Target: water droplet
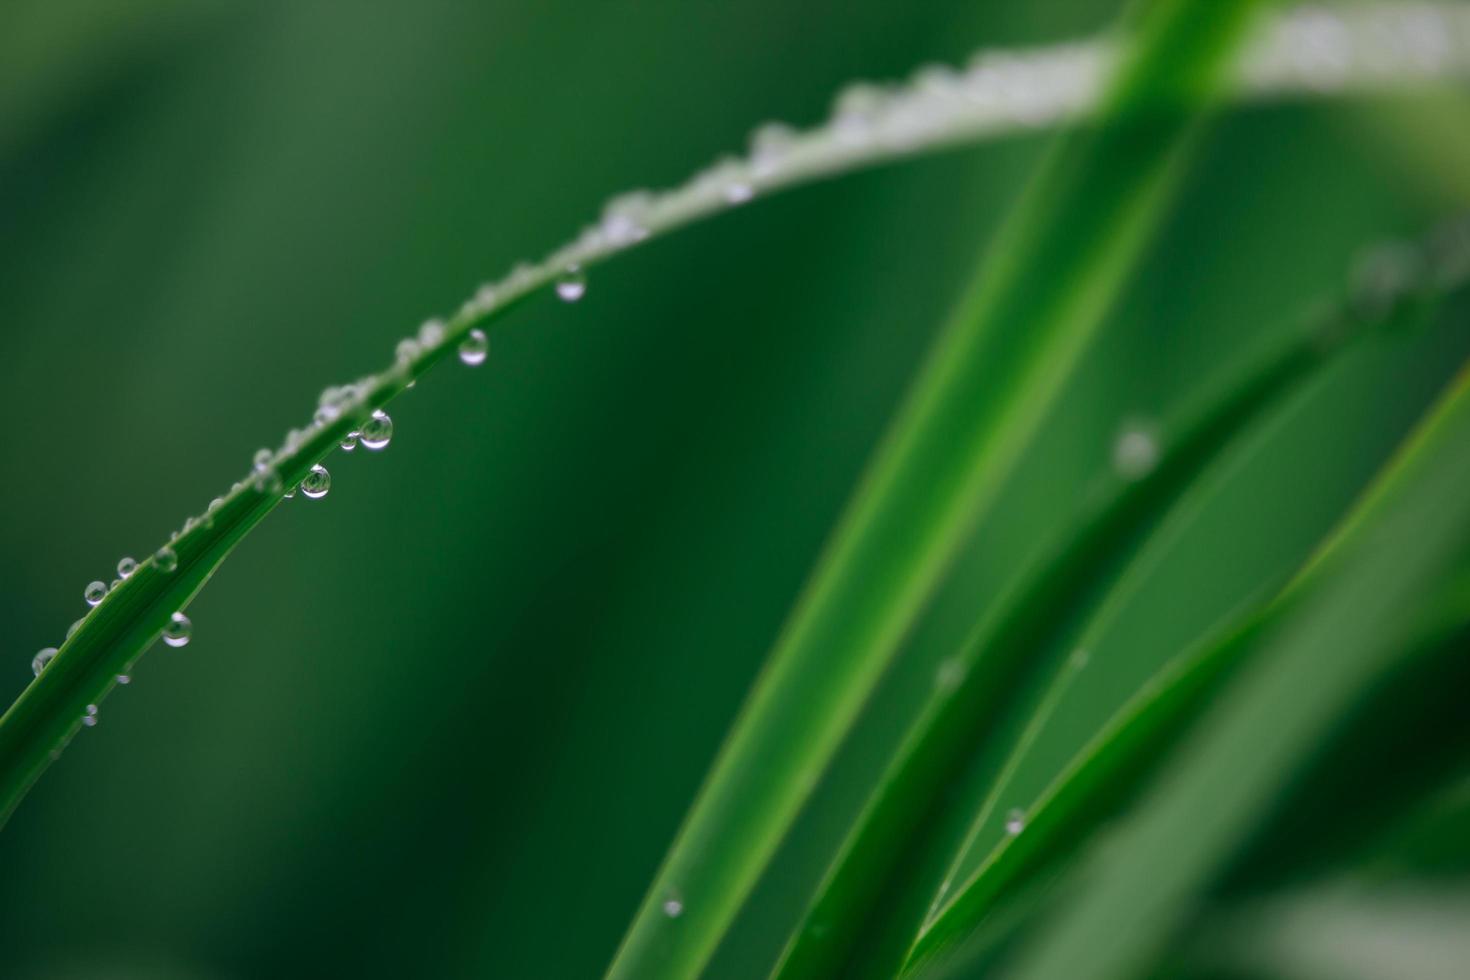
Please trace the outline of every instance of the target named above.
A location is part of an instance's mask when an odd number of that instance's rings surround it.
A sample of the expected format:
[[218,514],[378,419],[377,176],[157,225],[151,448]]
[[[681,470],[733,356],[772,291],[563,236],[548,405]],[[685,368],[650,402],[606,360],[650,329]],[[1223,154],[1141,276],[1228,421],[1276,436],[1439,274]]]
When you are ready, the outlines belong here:
[[342,450],[348,452],[354,451],[358,444],[360,433],[354,430],[345,437],[340,444]]
[[417,335],[418,343],[425,349],[436,347],[443,341],[445,333],[445,327],[442,320],[435,318],[425,321],[420,327]]
[[176,570],[178,562],[177,553],[169,546],[163,546],[154,554],[154,564],[161,572],[170,573]]
[[69,639],[79,630],[85,619],[78,619],[69,626],[66,633],[66,638]]
[[57,648],[47,648],[40,650],[34,657],[31,664],[34,675],[38,677],[45,668],[58,653]]
[[599,227],[602,236],[614,247],[624,247],[643,240],[648,234],[647,224],[653,200],[652,194],[644,189],[623,194],[608,201],[604,208]]
[[748,181],[736,178],[732,180],[724,186],[723,193],[725,199],[729,204],[736,205],[743,204],[751,200],[755,194],[754,186]]
[[94,727],[97,723],[98,707],[94,704],[89,704],[86,708],[85,713],[82,719],[82,723],[88,727]]
[[253,481],[254,488],[258,493],[272,494],[281,493],[283,482],[279,472],[272,468],[257,471]]
[[124,557],[117,563],[117,572],[121,579],[127,579],[137,570],[138,564],[132,557]]
[[1414,247],[1404,243],[1394,242],[1367,249],[1357,257],[1351,275],[1351,300],[1360,317],[1371,319],[1386,317],[1416,289],[1423,278],[1422,257]]
[[315,464],[300,483],[300,489],[303,495],[311,499],[319,499],[327,495],[330,488],[331,478],[326,468],[320,464]]
[[95,606],[99,604],[106,595],[108,590],[106,584],[100,581],[93,581],[87,585],[84,591],[84,598],[88,605]]
[[958,658],[952,658],[941,662],[936,671],[935,682],[938,688],[945,691],[952,691],[960,685],[967,673],[965,664]]
[[285,490],[282,495],[283,499],[291,499],[295,497],[297,489],[297,485],[293,485]]
[[1113,467],[1118,474],[1126,479],[1139,479],[1150,473],[1158,461],[1160,451],[1157,430],[1152,423],[1141,420],[1130,420],[1124,424],[1115,441],[1112,457]]
[[363,423],[360,429],[360,440],[362,445],[368,449],[376,451],[385,448],[390,442],[393,432],[393,422],[386,412],[378,409]]
[[117,588],[122,584],[122,580],[118,578],[111,581],[108,588],[109,592]]
[[676,893],[671,893],[664,900],[661,907],[664,914],[670,918],[677,918],[683,914],[684,910],[684,904],[682,898]]
[[403,338],[395,347],[395,361],[401,365],[407,365],[417,359],[421,352],[420,344],[414,338]]
[[272,451],[268,448],[261,448],[254,454],[252,462],[253,468],[257,470],[263,470],[269,467],[274,455]]
[[838,94],[833,107],[833,129],[839,140],[853,146],[864,144],[871,139],[873,129],[881,112],[886,107],[889,97],[885,89],[871,83],[859,82],[848,85]]
[[316,427],[324,427],[330,424],[340,416],[341,412],[340,408],[334,404],[321,405],[314,413],[313,420]]
[[1005,832],[1009,835],[1014,836],[1019,834],[1024,830],[1026,823],[1026,816],[1023,810],[1015,808],[1008,811],[1006,815],[1004,826]]
[[187,645],[190,640],[192,631],[192,624],[189,618],[180,612],[175,612],[171,617],[162,634],[163,641],[170,647],[178,648]]
[[575,302],[579,300],[585,295],[587,284],[586,276],[579,265],[569,265],[556,281],[555,288],[557,294],[564,302]]
[[127,685],[131,683],[131,676],[128,674],[119,674],[116,678],[118,684],[123,685]]
[[794,144],[797,134],[793,128],[781,122],[770,122],[757,127],[752,133],[750,139],[750,165],[755,176],[765,178],[776,174],[784,163]]
[[484,332],[477,328],[472,328],[458,348],[458,355],[461,362],[468,366],[479,366],[486,360],[488,351],[488,340]]

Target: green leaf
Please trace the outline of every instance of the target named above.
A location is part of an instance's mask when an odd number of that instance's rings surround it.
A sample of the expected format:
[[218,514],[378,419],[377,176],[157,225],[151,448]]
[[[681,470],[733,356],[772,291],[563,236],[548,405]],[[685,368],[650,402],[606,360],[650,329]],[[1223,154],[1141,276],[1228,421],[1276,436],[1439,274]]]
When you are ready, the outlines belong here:
[[1132,816],[1103,842],[1071,877],[1077,889],[1051,923],[1030,938],[1011,975],[1037,978],[1086,974],[1103,980],[1142,973],[1264,821],[1276,803],[1361,698],[1403,657],[1439,596],[1438,588],[1470,555],[1470,498],[1463,492],[1470,477],[1470,374],[1462,374],[1430,419],[1423,424],[1340,531],[1339,540],[1311,570],[1312,583],[1196,725]]
[[[1244,650],[1243,636],[1257,630],[1247,625],[1259,615],[1279,615],[1279,599],[1272,614],[1252,607],[1236,616],[1238,637],[1168,664],[1056,779],[1041,800],[1041,812],[1027,815],[1026,834],[953,859],[946,884],[963,873],[970,878],[949,905],[931,911],[910,961],[917,967],[974,929],[1019,877],[1058,857],[1073,841],[1113,813],[1177,732],[1179,724],[1212,690],[1194,675],[1203,670],[1217,682],[1224,675],[1216,659],[1232,664]],[[1417,245],[1395,244],[1368,252],[1359,270],[1360,281],[1339,310],[1330,307],[1296,343],[1244,375],[1238,400],[1221,397],[1193,429],[1218,441],[1197,447],[1202,454],[1224,442],[1230,424],[1243,424],[1276,393],[1268,383],[1296,357],[1313,364],[1371,322],[1395,330],[1426,319],[1443,298],[1464,286],[1465,274],[1442,245],[1460,225],[1450,221]],[[1079,545],[1061,553],[1023,592],[1024,598],[1003,604],[1012,620],[1029,607],[1029,617],[980,633],[969,656],[1017,664],[1041,658],[1079,615],[1077,608],[1105,589],[1111,589],[1077,646],[1086,648],[1149,555],[1169,543],[1161,513],[1119,511],[1098,526],[1112,531],[1101,539],[1093,529],[1076,535]],[[960,787],[964,760],[974,757],[999,722],[991,717],[998,701],[1014,689],[990,669],[985,690],[943,710],[954,716],[947,732],[931,718],[910,735],[910,749],[870,805],[869,816],[906,807],[919,819],[913,797],[933,798],[923,831],[908,828],[909,847],[879,836],[862,843],[863,827],[847,845],[850,852],[884,855],[895,868],[883,890],[885,897],[923,887],[922,876],[912,870],[933,862],[934,852],[946,849],[939,792],[945,793],[945,810],[962,810],[968,805]],[[1170,453],[1152,480],[1167,478],[1159,492],[1141,494],[1159,512],[1184,492],[1183,484],[1206,460],[1188,452],[1178,473]],[[1375,295],[1370,287],[1377,277],[1361,273],[1391,260],[1403,270],[1391,296]],[[1044,668],[1054,674],[1041,700],[1043,706],[1081,674],[1066,663]],[[849,902],[859,884],[832,877],[824,890],[825,903]],[[1009,764],[982,786],[988,807],[1005,783]],[[1066,583],[1069,573],[1080,587],[1070,592],[1046,588],[1049,579]],[[1025,719],[1025,732],[1046,721],[1044,712]],[[920,879],[919,885],[897,886],[895,876]],[[1210,486],[1208,478],[1192,489],[1194,497]],[[1140,540],[1150,528],[1162,525],[1140,548]],[[898,791],[900,772],[907,776],[907,789]],[[1024,732],[1011,755],[1024,751]],[[1114,573],[1125,561],[1131,563],[1125,574]],[[1109,738],[1129,747],[1119,753]],[[892,899],[881,917],[893,916]],[[1058,807],[1074,807],[1076,812],[1058,813]],[[1090,568],[1095,581],[1081,575]]]
[[[1313,316],[1292,338],[1249,362],[1160,435],[1161,457],[1154,469],[1136,482],[1115,475],[1050,549],[1021,576],[946,663],[961,680],[952,690],[938,689],[906,737],[904,746],[877,786],[777,972],[783,978],[818,975],[834,968],[837,958],[882,961],[889,957],[870,948],[871,940],[852,952],[847,945],[859,938],[907,927],[900,958],[913,938],[932,890],[913,880],[927,863],[924,855],[944,846],[943,813],[956,805],[949,797],[964,768],[1003,718],[1001,710],[1022,679],[1044,669],[1043,654],[1073,630],[1080,616],[1104,595],[1175,504],[1232,440],[1307,380],[1358,332],[1344,327],[1352,317],[1344,310]],[[1065,663],[1055,668],[1059,684],[1075,674]]]
[[1194,121],[1247,19],[1251,3],[1167,4],[1155,5],[1107,100],[1099,128],[1075,134],[1055,149],[991,250],[980,276],[943,335],[830,542],[612,966],[611,977],[646,978],[696,975],[708,960],[948,564],[965,530],[991,502],[1055,399],[1148,235],[1196,129]]

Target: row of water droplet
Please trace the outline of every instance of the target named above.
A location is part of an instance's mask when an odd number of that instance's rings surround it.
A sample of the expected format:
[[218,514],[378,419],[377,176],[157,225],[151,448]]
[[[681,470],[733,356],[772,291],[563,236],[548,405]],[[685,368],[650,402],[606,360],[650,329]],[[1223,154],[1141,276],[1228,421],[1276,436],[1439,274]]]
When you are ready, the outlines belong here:
[[[1089,110],[1097,101],[1120,54],[1114,41],[1096,41],[1013,52],[980,52],[963,68],[926,65],[901,85],[852,84],[838,94],[827,121],[804,132],[775,121],[754,129],[745,155],[722,158],[681,185],[662,192],[634,191],[609,199],[598,221],[536,265],[520,263],[499,281],[481,286],[449,323],[433,318],[396,345],[390,370],[323,391],[310,426],[291,430],[278,450],[261,449],[254,458],[250,475],[231,490],[322,499],[331,487],[331,475],[319,461],[293,487],[285,488],[279,471],[314,435],[349,414],[363,419],[339,441],[343,451],[384,449],[392,438],[392,421],[382,409],[367,406],[391,395],[390,385],[408,386],[446,343],[455,342],[460,362],[475,367],[486,361],[489,341],[475,321],[551,281],[560,299],[575,303],[587,293],[586,267],[599,259],[724,208],[745,203],[764,192],[931,147],[1014,129],[1051,125]],[[1349,7],[1299,7],[1265,17],[1236,66],[1234,85],[1246,97],[1261,98],[1438,79],[1470,73],[1470,7],[1443,3],[1380,3]],[[1150,422],[1127,424],[1114,445],[1113,466],[1125,478],[1138,479],[1152,470],[1159,456],[1157,432]],[[192,516],[151,559],[156,570],[169,574],[178,567],[177,542],[200,526],[209,527],[226,498],[215,498],[202,516]],[[167,644],[181,647],[189,638],[188,619],[177,612],[163,636]],[[111,590],[99,580],[83,590],[88,605],[97,606]],[[136,561],[120,561],[114,588],[136,571]],[[56,652],[47,647],[32,662],[38,675]]]
[[[395,366],[411,370],[448,340],[463,340],[458,353],[468,365],[484,361],[485,336],[469,324],[550,281],[561,299],[574,303],[586,293],[586,267],[632,245],[773,190],[918,151],[1006,131],[1055,125],[1095,107],[1121,54],[1116,40],[1098,40],[1015,51],[980,51],[962,67],[926,64],[902,84],[853,83],[839,92],[825,121],[804,131],[781,122],[766,122],[752,130],[745,153],[721,158],[680,185],[660,192],[640,188],[608,199],[598,219],[538,263],[520,263],[501,279],[479,287],[450,322],[432,319],[396,347]],[[1238,96],[1258,99],[1336,91],[1347,87],[1382,88],[1470,74],[1470,6],[1418,2],[1293,7],[1263,17],[1237,60],[1232,81]]]
[[[130,557],[123,557],[117,564],[117,578],[108,585],[99,580],[91,582],[84,588],[83,599],[89,607],[94,608],[101,604],[108,594],[137,572],[140,563]],[[187,645],[192,635],[192,622],[183,612],[174,612],[162,630],[161,637],[166,645],[177,648]],[[38,679],[60,651],[55,647],[45,647],[35,654],[31,661],[32,674]],[[167,573],[177,568],[177,556],[166,546],[155,555],[155,565]],[[82,726],[91,727],[97,724],[98,710],[97,704],[88,704],[81,720]],[[68,641],[85,623],[85,616],[69,626],[66,635]],[[123,685],[131,684],[130,673],[116,675],[116,682]]]

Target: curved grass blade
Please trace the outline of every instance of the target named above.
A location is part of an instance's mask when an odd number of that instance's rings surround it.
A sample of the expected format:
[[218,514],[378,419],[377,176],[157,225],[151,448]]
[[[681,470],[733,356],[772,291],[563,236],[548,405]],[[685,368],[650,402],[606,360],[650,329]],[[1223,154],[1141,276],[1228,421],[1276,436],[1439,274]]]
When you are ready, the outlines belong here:
[[[732,203],[886,161],[1074,119],[1095,111],[1103,72],[1117,55],[1111,41],[1099,41],[984,58],[936,86],[934,78],[886,91],[858,117],[843,109],[814,130],[757,142],[746,159],[724,161],[675,189],[655,195],[625,195],[610,202],[599,222],[534,266],[519,266],[501,280],[483,287],[446,323],[405,341],[391,369],[353,384],[333,407],[338,417],[290,436],[269,464],[274,477],[291,486],[373,410],[383,405],[471,333],[573,267],[589,266],[641,242],[726,210]],[[93,611],[45,672],[0,719],[0,825],[74,730],[76,718],[108,692],[117,673],[152,643],[172,612],[182,608],[239,540],[279,501],[250,496],[253,473],[223,498],[218,511],[200,517],[168,543],[179,552],[179,571],[162,578],[149,562]],[[1232,93],[1245,102],[1416,86],[1470,74],[1470,12],[1453,4],[1428,5],[1409,18],[1391,4],[1375,4],[1342,16],[1338,72],[1328,85],[1304,68],[1311,44],[1288,11],[1269,20],[1233,69]],[[1428,16],[1447,45],[1432,61],[1392,38],[1408,35]]]
[[1277,980],[1383,980],[1461,980],[1470,957],[1470,933],[1464,926],[1470,919],[1470,890],[1461,882],[1433,881],[1396,882],[1369,889],[1352,880],[1326,882],[1211,912],[1200,927],[1201,934],[1187,958],[1166,975],[1177,980],[1226,976],[1267,977]]
[[[1356,866],[1365,877],[1383,844],[1393,842],[1397,825],[1415,825],[1470,774],[1470,727],[1464,723],[1464,693],[1470,682],[1470,564],[1468,560],[1454,579],[1437,588],[1439,599],[1422,619],[1417,635],[1344,719],[1340,732],[1318,751],[1309,771],[1275,807],[1278,816],[1252,841],[1214,892],[1228,898],[1296,886],[1332,875],[1346,865]],[[1461,848],[1466,845],[1461,822]]]
[[1465,371],[1340,529],[1336,543],[1308,568],[1312,582],[1195,727],[1131,816],[1071,876],[1078,888],[1048,925],[1030,938],[1009,976],[1032,978],[1084,975],[1106,980],[1145,973],[1163,945],[1249,839],[1312,756],[1359,701],[1402,657],[1438,596],[1438,588],[1470,555],[1470,373]]
[[1280,619],[1288,598],[1284,596],[1266,609],[1244,615],[1221,635],[1166,665],[1093,739],[1041,797],[1028,815],[1024,831],[1003,841],[916,939],[903,970],[904,975],[925,975],[967,938],[1017,886],[1065,855],[1065,845],[1114,814],[1157,760],[1229,674],[1255,647],[1261,635]]
[[[1097,600],[1169,509],[1231,440],[1315,373],[1356,331],[1342,330],[1342,311],[1314,320],[1289,341],[1247,365],[1180,422],[1164,428],[1160,464],[1137,482],[1113,476],[1078,517],[1005,593],[945,664],[961,681],[948,691],[942,685],[914,724],[899,753],[879,783],[775,973],[783,980],[832,974],[852,953],[848,946],[861,933],[892,929],[894,919],[914,920],[924,909],[893,906],[923,900],[892,880],[921,861],[912,851],[931,847],[937,832],[920,828],[939,819],[946,792],[957,772],[999,721],[998,711],[1022,678],[1038,669],[1037,657],[1073,629],[1081,612]],[[910,938],[922,923],[909,920]]]
[[[1183,732],[1247,659],[1266,643],[1322,579],[1325,568],[1347,542],[1363,510],[1360,506],[1351,513],[1271,605],[1242,617],[1230,629],[1167,665],[1127,704],[1052,783],[1021,834],[998,845],[958,897],[921,936],[902,975],[937,980],[981,975],[995,957],[998,939],[1015,935],[1017,908],[1033,917],[1062,864],[1070,858],[1078,841],[1130,804]],[[1293,882],[1326,866],[1324,855],[1349,853],[1347,842],[1365,837],[1424,793],[1419,787],[1447,769],[1460,778],[1466,761],[1464,733],[1455,731],[1465,670],[1462,651],[1470,630],[1470,577],[1466,567],[1413,619],[1407,651],[1372,688],[1370,703],[1357,711],[1351,730],[1314,768],[1344,773],[1360,792],[1350,801],[1331,791],[1332,778],[1306,780],[1279,811],[1291,815],[1246,854],[1234,888],[1278,887],[1283,868]],[[1393,749],[1424,744],[1394,729],[1412,727],[1438,717],[1449,736],[1424,758],[1405,761]],[[1375,755],[1363,749],[1382,742],[1381,763],[1372,773],[1364,767]],[[1361,810],[1352,809],[1368,794],[1377,797]]]
[[[1140,26],[1134,56],[1121,69],[1096,130],[1077,134],[1055,147],[987,257],[974,287],[949,323],[830,541],[609,971],[613,978],[685,977],[698,974],[709,959],[949,563],[966,528],[988,507],[1048,411],[1149,234],[1223,67],[1254,6],[1245,2],[1201,6],[1161,3]],[[665,912],[676,895],[681,915]]]
[[[1393,295],[1364,294],[1363,289],[1381,289],[1380,277],[1369,275],[1345,301],[1315,315],[1293,337],[1249,363],[1177,424],[1166,427],[1161,461],[1137,483],[1114,478],[1091,505],[1013,585],[945,665],[960,683],[938,688],[871,797],[792,940],[775,975],[783,980],[868,970],[880,975],[896,951],[885,946],[906,929],[905,950],[916,932],[927,904],[921,880],[935,851],[946,849],[947,838],[940,826],[958,772],[999,723],[999,711],[1021,678],[1042,669],[1042,655],[1072,631],[1080,616],[1104,594],[1171,508],[1223,447],[1367,329],[1389,329],[1424,317],[1439,296],[1463,282],[1461,252],[1448,252],[1440,243],[1469,237],[1470,225],[1449,221],[1420,247],[1386,246],[1370,254],[1363,267],[1372,269],[1389,257],[1410,271],[1393,278]],[[1057,686],[1075,674],[1069,663],[1057,667]]]
[[[1326,559],[1342,544],[1339,531],[1269,607],[1242,617],[1224,637],[1170,663],[1104,727],[1042,796],[1021,834],[1004,840],[917,941],[906,967],[906,976],[967,976],[971,971],[956,968],[971,956],[970,938],[1024,883],[1075,853],[1083,839],[1128,803],[1193,718],[1267,633],[1291,611],[1295,596],[1313,587]],[[1278,879],[1285,869],[1295,878],[1327,863],[1325,855],[1342,854],[1353,839],[1360,839],[1445,770],[1464,763],[1464,738],[1449,725],[1432,750],[1408,761],[1393,751],[1409,739],[1380,718],[1355,722],[1355,734],[1332,752],[1343,765],[1297,790],[1292,822],[1254,846],[1235,882]],[[1400,676],[1378,683],[1373,697],[1378,713],[1404,717],[1404,704],[1424,704],[1424,716],[1430,713],[1428,692],[1445,690],[1445,662],[1458,657],[1470,618],[1465,579],[1441,590],[1443,597],[1424,618]],[[1387,755],[1376,780],[1364,771],[1370,759]],[[1449,682],[1451,692],[1464,686]]]

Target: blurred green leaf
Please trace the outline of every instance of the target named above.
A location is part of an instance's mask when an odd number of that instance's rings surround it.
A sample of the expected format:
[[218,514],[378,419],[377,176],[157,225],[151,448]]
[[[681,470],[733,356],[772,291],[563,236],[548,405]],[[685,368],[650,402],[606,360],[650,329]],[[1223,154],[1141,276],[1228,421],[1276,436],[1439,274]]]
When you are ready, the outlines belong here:
[[[945,676],[905,741],[905,747],[882,778],[780,968],[783,976],[803,976],[836,959],[848,961],[847,971],[891,970],[907,951],[933,895],[932,873],[923,873],[951,846],[942,828],[944,814],[964,804],[956,785],[984,739],[997,737],[995,731],[1026,675],[1053,673],[1053,685],[1069,682],[1081,669],[1067,648],[1056,665],[1046,656],[1116,584],[1167,515],[1231,441],[1309,379],[1361,331],[1350,311],[1336,306],[1312,315],[1295,337],[1241,366],[1178,420],[1149,435],[1160,459],[1143,478],[1117,474],[1094,495],[1083,515],[1057,535],[1057,542],[1017,580],[942,667]],[[1045,836],[1042,829],[1025,837],[1029,846]],[[949,923],[929,941],[944,943]],[[964,867],[960,853],[947,877]]]
[[1056,147],[988,254],[979,277],[939,341],[827,548],[610,969],[611,977],[683,976],[698,973],[713,952],[954,554],[963,532],[990,504],[1049,409],[1155,223],[1215,78],[1247,21],[1250,3],[1220,3],[1205,9],[1164,2],[1139,24],[1137,47],[1120,70],[1095,129],[1076,134]]
[[1465,560],[1470,538],[1470,502],[1463,493],[1470,468],[1470,375],[1463,375],[1340,531],[1341,539],[1314,572],[1314,580],[1250,663],[1206,712],[1132,816],[1077,871],[1080,889],[1051,923],[1029,939],[1012,975],[1035,978],[1083,973],[1100,978],[1128,976],[1145,968],[1293,779],[1354,704],[1397,661],[1441,596],[1437,586]]

